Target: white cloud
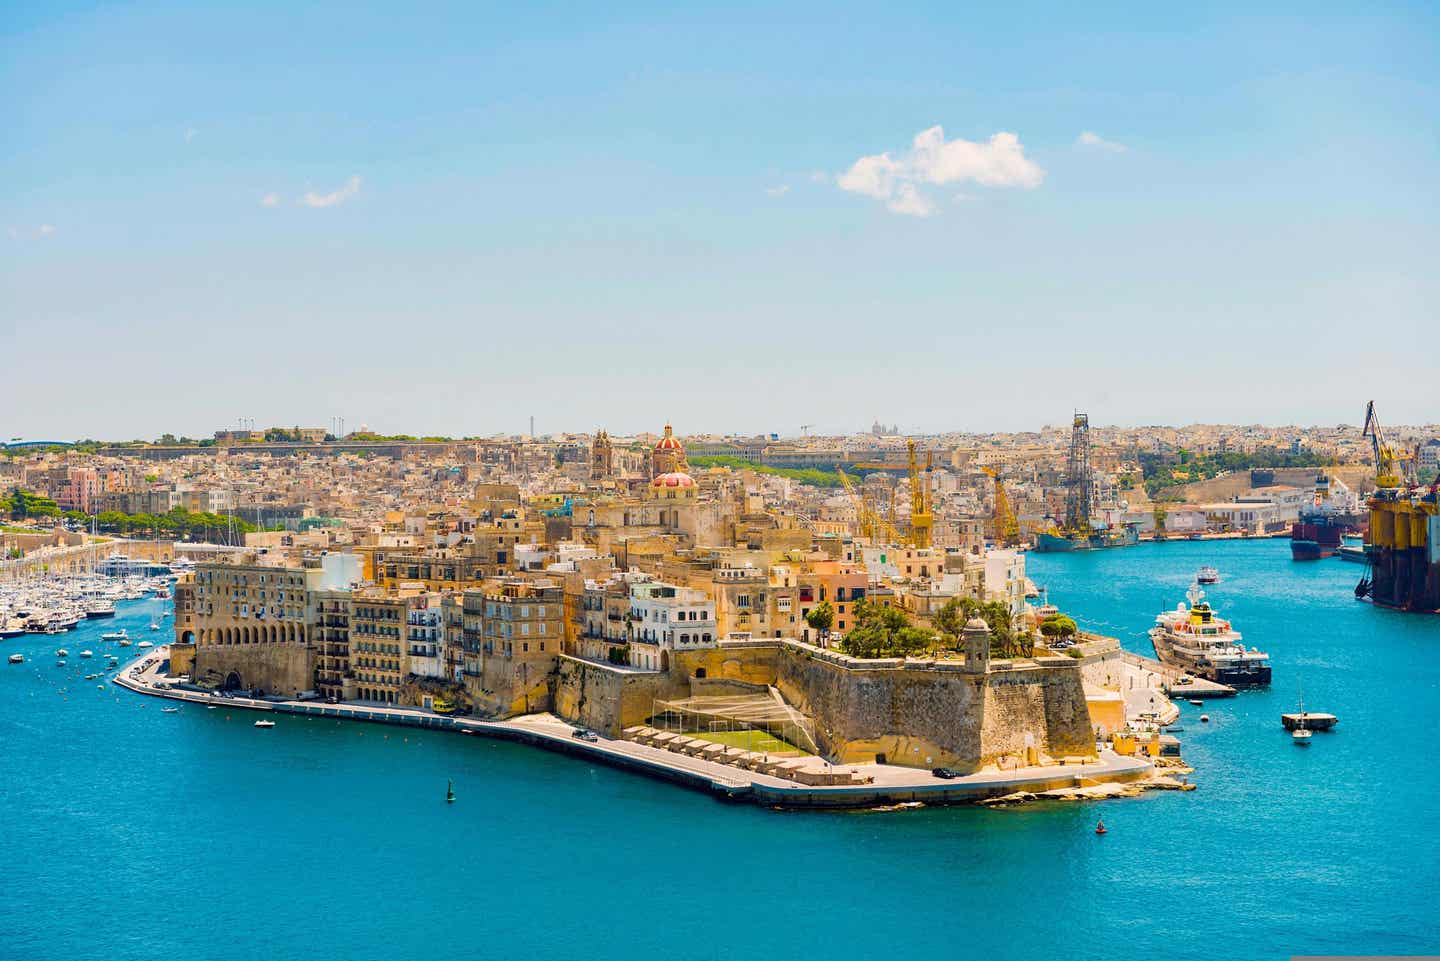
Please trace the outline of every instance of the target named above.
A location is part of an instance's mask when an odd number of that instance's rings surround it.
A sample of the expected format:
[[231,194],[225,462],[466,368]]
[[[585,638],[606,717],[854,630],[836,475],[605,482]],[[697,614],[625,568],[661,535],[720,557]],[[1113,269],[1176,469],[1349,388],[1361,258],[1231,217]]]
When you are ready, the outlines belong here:
[[841,189],[885,201],[892,212],[914,216],[929,216],[934,210],[934,203],[919,189],[919,185],[940,185],[969,181],[983,186],[1035,188],[1044,180],[1044,170],[1026,156],[1017,135],[999,131],[986,142],[972,142],[958,138],[946,141],[942,127],[937,125],[914,136],[910,151],[895,157],[888,152],[859,158],[848,170],[836,176],[835,182]]
[[764,192],[771,197],[781,197],[788,193],[790,189],[790,185],[780,185],[776,186],[764,188]]
[[336,206],[342,203],[359,192],[362,182],[360,176],[352,176],[342,187],[335,191],[325,194],[320,194],[310,190],[301,198],[300,203],[305,206],[315,208],[320,208]]
[[274,207],[278,206],[280,202],[280,198],[278,193],[268,193],[261,197],[260,204],[266,207]]
[[1112,153],[1125,153],[1128,148],[1124,145],[1117,142],[1106,140],[1093,131],[1082,131],[1076,139],[1076,146],[1090,148]]

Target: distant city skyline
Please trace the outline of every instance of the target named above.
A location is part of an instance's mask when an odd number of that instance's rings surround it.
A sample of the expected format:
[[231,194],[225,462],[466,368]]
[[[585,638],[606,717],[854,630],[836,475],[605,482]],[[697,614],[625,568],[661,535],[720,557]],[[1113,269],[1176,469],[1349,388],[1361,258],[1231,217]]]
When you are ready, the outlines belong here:
[[6,438],[208,436],[245,415],[260,425],[366,423],[377,431],[478,435],[592,430],[794,434],[863,432],[876,417],[911,433],[1036,430],[1085,409],[1096,424],[1358,424],[1372,396],[1390,424],[1437,420],[1440,215],[1440,13],[1431,5],[1386,2],[1341,12],[1299,4],[1094,9],[1047,3],[968,9],[948,5],[622,6],[564,10],[441,3],[419,17],[379,4],[20,3],[0,17],[0,365]]

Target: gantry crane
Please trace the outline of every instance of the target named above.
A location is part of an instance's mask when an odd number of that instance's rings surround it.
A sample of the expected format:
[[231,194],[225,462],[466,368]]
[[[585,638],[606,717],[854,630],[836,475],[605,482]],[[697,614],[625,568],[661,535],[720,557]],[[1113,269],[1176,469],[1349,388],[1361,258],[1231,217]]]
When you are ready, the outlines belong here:
[[854,505],[856,511],[860,534],[873,545],[884,542],[895,543],[899,538],[892,523],[886,520],[871,503],[868,495],[856,491],[848,475],[838,466],[836,470],[844,489]]
[[1019,541],[1019,528],[1018,519],[1011,505],[1003,483],[995,469],[988,467],[981,467],[982,472],[994,479],[994,504],[992,512],[989,534],[998,545],[1009,546]]
[[927,452],[925,475],[922,481],[917,465],[914,440],[908,442],[908,466],[911,496],[911,543],[918,548],[929,548],[932,542],[933,518],[930,508],[930,478],[933,467],[931,454]]

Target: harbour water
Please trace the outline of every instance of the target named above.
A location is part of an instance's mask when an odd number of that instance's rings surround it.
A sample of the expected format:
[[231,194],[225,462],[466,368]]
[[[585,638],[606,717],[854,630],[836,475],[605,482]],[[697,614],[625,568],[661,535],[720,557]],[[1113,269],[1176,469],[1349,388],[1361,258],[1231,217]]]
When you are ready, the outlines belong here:
[[[1421,954],[1440,950],[1440,782],[1431,738],[1440,703],[1440,619],[1402,615],[1353,601],[1354,564],[1290,562],[1287,541],[1185,542],[1029,558],[1031,576],[1084,625],[1145,654],[1154,613],[1179,601],[1199,565],[1214,564],[1225,579],[1208,596],[1254,645],[1271,652],[1275,686],[1184,711],[1183,742],[1200,790],[1098,804],[1045,804],[998,812],[971,807],[878,813],[773,813],[505,742],[360,724],[286,718],[261,731],[244,712],[160,709],[163,703],[84,680],[113,649],[99,634],[124,626],[136,640],[150,636],[144,601],[63,636],[27,636],[0,643],[0,653],[25,652],[26,665],[0,665],[0,803],[5,819],[5,893],[0,899],[0,956],[7,959],[320,958],[872,958],[900,956],[1282,958],[1295,954]],[[1296,749],[1278,719],[1295,705],[1296,673],[1303,672],[1306,706],[1340,715],[1340,728]],[[72,652],[66,668],[53,666],[58,646]],[[459,800],[444,803],[449,778]],[[1092,833],[1098,815],[1111,830]]]

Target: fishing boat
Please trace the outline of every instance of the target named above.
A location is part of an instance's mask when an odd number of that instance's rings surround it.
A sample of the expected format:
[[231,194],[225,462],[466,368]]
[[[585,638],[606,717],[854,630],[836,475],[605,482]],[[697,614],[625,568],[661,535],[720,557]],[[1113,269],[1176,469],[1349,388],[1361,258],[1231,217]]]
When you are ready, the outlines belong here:
[[1220,579],[1220,575],[1216,567],[1206,565],[1200,568],[1196,576],[1196,582],[1200,584],[1213,584],[1218,583]]
[[1233,687],[1256,687],[1269,685],[1272,676],[1267,654],[1253,648],[1244,648],[1242,636],[1229,621],[1222,619],[1204,599],[1204,592],[1196,582],[1187,592],[1188,607],[1183,601],[1174,610],[1160,613],[1149,634],[1158,657],[1162,662],[1208,680]]

